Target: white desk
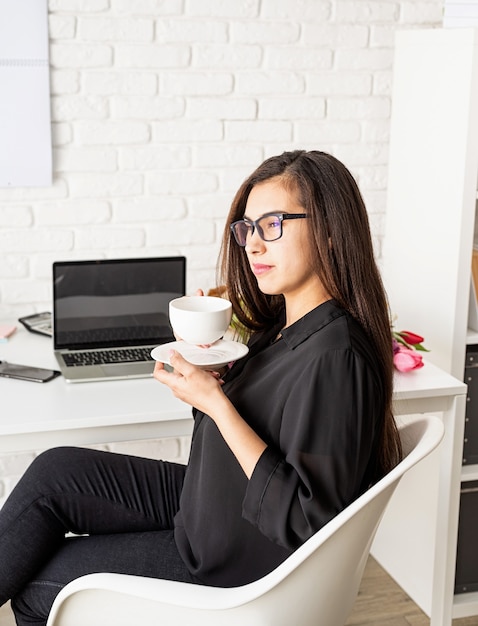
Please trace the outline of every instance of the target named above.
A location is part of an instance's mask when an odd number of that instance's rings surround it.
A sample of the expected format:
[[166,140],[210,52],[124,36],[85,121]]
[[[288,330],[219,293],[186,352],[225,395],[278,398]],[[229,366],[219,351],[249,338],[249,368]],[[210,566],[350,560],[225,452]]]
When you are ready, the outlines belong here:
[[[190,407],[173,396],[169,389],[151,378],[129,380],[70,384],[60,377],[46,383],[36,383],[0,377],[0,453],[34,449],[43,449],[57,445],[82,445],[187,435],[192,432],[192,416]],[[49,368],[59,369],[52,351],[51,338],[30,333],[23,328],[19,328],[7,343],[0,343],[0,360]]]
[[[434,462],[426,467],[425,475],[418,480],[412,476],[394,496],[374,543],[373,554],[377,559],[431,618],[431,626],[451,626],[464,421],[466,385],[428,363],[424,368],[411,373],[396,376],[394,400],[396,415],[432,412],[442,414],[446,427],[445,438],[438,451],[433,454]],[[37,449],[66,444],[79,445],[190,434],[192,427],[191,408],[173,397],[168,389],[151,379],[69,384],[61,377],[45,384],[41,384],[0,378],[0,396],[2,403],[0,422],[0,452]],[[34,335],[20,327],[7,344],[0,344],[0,360],[56,368],[50,338]]]

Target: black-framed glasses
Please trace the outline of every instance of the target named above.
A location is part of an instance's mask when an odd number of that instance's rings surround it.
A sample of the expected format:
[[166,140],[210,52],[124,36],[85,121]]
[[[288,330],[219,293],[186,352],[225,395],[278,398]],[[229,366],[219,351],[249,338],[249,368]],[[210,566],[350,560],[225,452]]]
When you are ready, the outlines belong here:
[[230,228],[238,245],[242,247],[246,247],[248,235],[253,235],[255,228],[263,241],[269,242],[281,239],[283,232],[282,224],[284,220],[291,219],[299,219],[306,218],[307,214],[301,213],[297,214],[281,213],[267,213],[254,221],[252,220],[244,219],[233,222],[230,226]]

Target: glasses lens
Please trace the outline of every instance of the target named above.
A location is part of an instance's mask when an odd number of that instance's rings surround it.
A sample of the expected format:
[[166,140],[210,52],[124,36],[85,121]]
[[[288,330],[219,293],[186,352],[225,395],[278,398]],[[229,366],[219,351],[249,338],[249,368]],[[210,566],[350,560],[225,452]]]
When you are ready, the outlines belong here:
[[264,241],[273,241],[279,239],[282,235],[282,221],[279,216],[275,215],[266,215],[259,219],[257,223],[257,227],[260,235]]
[[247,236],[251,228],[250,225],[243,221],[239,221],[232,224],[231,228],[237,243],[241,246],[245,246],[247,241]]

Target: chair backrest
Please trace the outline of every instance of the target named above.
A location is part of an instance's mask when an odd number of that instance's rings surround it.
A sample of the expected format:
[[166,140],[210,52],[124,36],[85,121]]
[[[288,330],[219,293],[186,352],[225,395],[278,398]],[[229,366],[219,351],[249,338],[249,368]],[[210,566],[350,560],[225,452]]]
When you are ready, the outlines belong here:
[[133,622],[166,626],[291,626],[343,626],[354,604],[372,542],[386,507],[402,476],[437,447],[443,436],[444,428],[440,418],[426,416],[404,422],[399,428],[405,458],[388,474],[344,510],[306,542],[275,570],[258,581],[236,588],[216,588],[114,574],[94,574],[82,577],[66,586],[56,599],[47,626],[80,626],[87,623],[91,626],[127,626]]
[[[442,421],[433,416],[422,416],[418,418],[404,420],[399,428],[404,456],[403,460],[388,474],[339,514],[305,543],[282,564],[267,576],[247,586],[250,599],[256,594],[256,606],[260,603],[276,613],[270,623],[279,626],[292,623],[302,626],[343,626],[352,608],[356,598],[371,545],[388,503],[402,476],[437,447],[443,437],[444,427]],[[288,618],[284,616],[284,607],[288,603],[293,609]]]

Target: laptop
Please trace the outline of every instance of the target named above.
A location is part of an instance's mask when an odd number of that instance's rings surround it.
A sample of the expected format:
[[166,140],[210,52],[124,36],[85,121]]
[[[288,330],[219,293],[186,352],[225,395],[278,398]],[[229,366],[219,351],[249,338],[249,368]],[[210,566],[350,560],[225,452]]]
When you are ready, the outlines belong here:
[[185,295],[186,271],[186,257],[172,257],[54,262],[53,267],[53,335],[54,353],[62,373],[68,382],[80,382],[144,377],[153,375],[154,362],[150,354],[153,347],[175,340],[169,322],[168,309],[170,300]]

